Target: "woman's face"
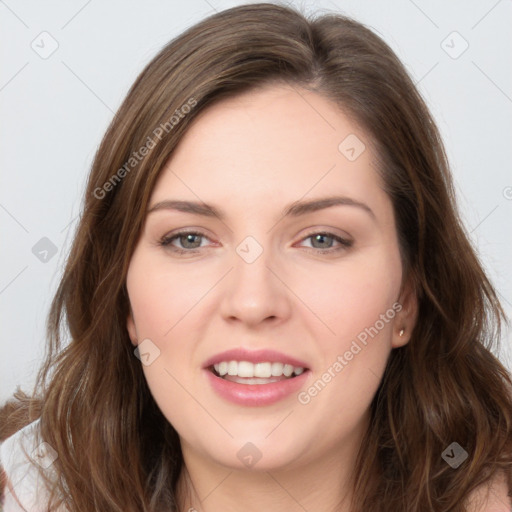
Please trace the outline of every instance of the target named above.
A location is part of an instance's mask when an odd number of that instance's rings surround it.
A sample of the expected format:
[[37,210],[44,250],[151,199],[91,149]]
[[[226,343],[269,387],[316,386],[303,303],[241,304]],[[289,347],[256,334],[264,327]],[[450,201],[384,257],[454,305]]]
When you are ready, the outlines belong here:
[[[146,222],[130,264],[126,283],[132,310],[127,323],[131,341],[138,346],[148,386],[160,409],[181,436],[183,455],[232,468],[254,467],[260,469],[292,468],[354,451],[367,424],[369,407],[381,380],[391,350],[408,342],[416,304],[406,288],[401,296],[402,270],[391,200],[382,189],[368,137],[331,102],[314,92],[274,85],[222,101],[204,112],[195,120],[159,178],[151,197]],[[220,363],[216,368],[224,377],[213,371],[210,363]],[[331,203],[319,202],[328,198],[342,198]]]

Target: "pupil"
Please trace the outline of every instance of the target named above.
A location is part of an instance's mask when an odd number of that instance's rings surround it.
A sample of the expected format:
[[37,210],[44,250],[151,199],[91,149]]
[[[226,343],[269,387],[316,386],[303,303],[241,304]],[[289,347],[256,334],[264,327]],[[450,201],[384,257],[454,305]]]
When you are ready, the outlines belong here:
[[185,243],[183,245],[188,248],[195,248],[198,246],[190,247],[187,245],[190,241],[193,245],[194,243],[194,238],[198,238],[198,235],[193,234],[189,234],[181,237],[182,243],[184,239],[185,241]]
[[[322,243],[322,239],[324,239],[324,241],[327,237],[327,239],[332,238],[327,235],[324,235],[320,234],[313,237],[314,242],[319,241]],[[322,248],[326,248],[324,247],[319,247]]]

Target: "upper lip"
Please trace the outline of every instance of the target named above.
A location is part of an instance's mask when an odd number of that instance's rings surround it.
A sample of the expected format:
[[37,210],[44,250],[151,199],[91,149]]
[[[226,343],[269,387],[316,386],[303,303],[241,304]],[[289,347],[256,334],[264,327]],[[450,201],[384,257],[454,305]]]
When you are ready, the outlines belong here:
[[250,351],[242,347],[239,347],[222,352],[215,355],[208,359],[204,364],[204,368],[208,368],[224,361],[247,361],[252,363],[269,362],[278,362],[291,365],[297,367],[307,368],[306,363],[295,358],[277,351],[264,349]]

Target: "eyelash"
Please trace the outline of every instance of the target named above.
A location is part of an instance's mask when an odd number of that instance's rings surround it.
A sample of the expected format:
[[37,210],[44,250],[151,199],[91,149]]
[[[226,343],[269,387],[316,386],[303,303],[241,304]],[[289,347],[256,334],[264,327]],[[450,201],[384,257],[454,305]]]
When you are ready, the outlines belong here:
[[[184,230],[174,234],[171,236],[165,236],[160,240],[159,245],[169,249],[173,252],[180,254],[194,254],[199,252],[199,248],[193,249],[181,249],[171,245],[173,241],[183,236],[192,235],[208,238],[204,233],[197,231],[190,231]],[[317,235],[324,236],[331,238],[338,242],[340,246],[336,248],[323,249],[309,248],[311,251],[322,254],[330,254],[345,250],[353,246],[353,242],[354,241],[342,238],[332,233],[324,231],[313,232],[301,239],[301,241],[311,238]]]

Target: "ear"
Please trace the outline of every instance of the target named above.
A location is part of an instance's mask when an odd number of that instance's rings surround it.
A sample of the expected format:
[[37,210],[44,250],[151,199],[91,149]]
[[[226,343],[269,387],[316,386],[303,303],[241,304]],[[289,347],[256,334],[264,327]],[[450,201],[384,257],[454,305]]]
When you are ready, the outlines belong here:
[[396,348],[404,346],[410,341],[412,332],[416,324],[418,312],[418,301],[416,289],[413,283],[412,279],[408,279],[402,289],[396,307],[397,315],[396,313],[393,326],[392,343],[392,347]]
[[127,319],[127,328],[129,336],[131,341],[134,346],[138,346],[138,338],[136,330],[135,323],[133,317],[133,313],[130,307],[130,312]]

